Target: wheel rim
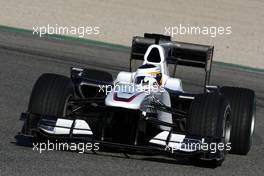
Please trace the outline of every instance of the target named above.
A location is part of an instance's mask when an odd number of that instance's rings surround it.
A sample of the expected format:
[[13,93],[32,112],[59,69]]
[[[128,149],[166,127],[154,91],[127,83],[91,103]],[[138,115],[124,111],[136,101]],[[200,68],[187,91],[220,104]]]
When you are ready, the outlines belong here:
[[225,144],[229,142],[230,141],[231,131],[231,116],[230,105],[228,106],[227,107],[225,111],[225,116],[224,114],[225,118],[224,127],[223,133],[224,141]]
[[253,110],[251,122],[250,129],[250,134],[249,139],[250,137],[249,142],[249,148],[252,144],[254,131],[255,129],[256,111],[256,100],[254,100],[253,106]]
[[251,124],[251,128],[249,129],[251,129],[250,133],[250,137],[252,137],[254,132],[255,124],[256,109],[256,102],[254,98],[253,109],[252,117]]
[[[229,105],[227,109],[226,107],[225,116],[224,114],[225,118],[223,129],[223,140],[222,142],[226,145],[229,141],[230,143],[231,129],[231,114],[230,107]],[[225,150],[221,152],[224,160],[225,156],[225,154],[226,156],[228,152],[225,148]]]
[[253,137],[255,126],[256,111],[256,103],[254,99],[253,110],[251,122],[250,133],[250,137],[249,141],[250,139],[249,145],[251,146],[252,145]]
[[228,143],[230,141],[231,131],[231,121],[229,120],[226,121],[225,130],[225,143]]
[[252,137],[254,132],[255,122],[255,114],[253,114],[251,124],[251,129],[250,136]]

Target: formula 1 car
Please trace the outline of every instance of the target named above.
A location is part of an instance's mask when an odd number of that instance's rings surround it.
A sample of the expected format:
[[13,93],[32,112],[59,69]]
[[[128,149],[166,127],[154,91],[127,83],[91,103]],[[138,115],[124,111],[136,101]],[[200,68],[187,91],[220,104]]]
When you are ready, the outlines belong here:
[[[31,141],[41,139],[49,139],[98,143],[101,147],[116,150],[125,153],[148,153],[173,157],[180,155],[185,156],[195,161],[205,160],[215,164],[221,164],[228,153],[244,155],[248,153],[251,147],[256,113],[255,94],[251,89],[232,87],[221,87],[210,84],[210,77],[214,46],[210,46],[172,41],[170,37],[157,34],[145,34],[144,37],[133,37],[130,62],[130,72],[121,71],[114,80],[111,74],[103,71],[84,68],[71,68],[71,77],[48,73],[41,75],[36,82],[31,94],[27,112],[22,113],[21,118],[24,122],[22,130],[16,137],[18,144],[21,139],[30,138]],[[174,64],[173,75],[175,75],[177,65],[182,65],[205,69],[204,91],[196,94],[184,91],[180,78],[170,77],[169,64]],[[144,62],[136,71],[132,72],[132,60],[140,60]]]

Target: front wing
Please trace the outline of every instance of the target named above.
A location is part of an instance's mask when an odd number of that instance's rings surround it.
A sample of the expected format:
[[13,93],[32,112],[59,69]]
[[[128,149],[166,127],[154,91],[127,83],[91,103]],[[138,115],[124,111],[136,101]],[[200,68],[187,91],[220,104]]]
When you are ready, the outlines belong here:
[[[144,144],[137,144],[137,141],[133,144],[118,143],[105,138],[102,135],[100,139],[96,138],[95,140],[93,132],[89,125],[85,120],[79,119],[65,119],[56,117],[44,116],[40,116],[38,122],[34,128],[28,126],[32,120],[37,117],[33,114],[27,113],[22,113],[21,118],[24,122],[24,127],[22,131],[15,137],[18,145],[31,145],[35,142],[41,140],[52,140],[69,142],[73,142],[80,143],[78,142],[91,143],[99,143],[99,147],[105,147],[125,153],[135,153],[140,152],[146,154],[163,155],[171,157],[178,156],[193,156],[197,155],[201,158],[210,159],[221,159],[221,153],[211,153],[207,151],[202,150],[196,147],[200,145],[205,142],[209,143],[216,142],[222,139],[211,138],[207,138],[199,136],[191,136],[187,134],[178,134],[174,132],[170,131],[163,131],[153,136],[153,138]],[[151,118],[147,118],[152,122],[149,123],[155,123],[161,125],[170,125],[163,122],[160,123],[155,120],[151,121]],[[28,131],[30,128],[33,130]]]

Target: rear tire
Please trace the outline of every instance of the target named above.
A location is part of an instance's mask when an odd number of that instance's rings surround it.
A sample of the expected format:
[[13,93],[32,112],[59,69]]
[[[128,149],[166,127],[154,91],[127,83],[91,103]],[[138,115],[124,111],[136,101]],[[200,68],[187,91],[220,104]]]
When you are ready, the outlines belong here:
[[232,126],[231,137],[230,139],[232,148],[230,152],[231,153],[235,154],[246,155],[249,151],[251,147],[252,143],[252,139],[254,131],[254,127],[256,114],[256,106],[255,95],[254,91],[253,91],[249,89],[233,87],[222,87],[220,91],[230,102],[232,111],[232,118],[231,122]]
[[[230,106],[227,100],[222,96],[218,94],[202,94],[197,96],[192,103],[190,109],[190,115],[187,121],[187,125],[188,133],[191,135],[211,138],[211,137],[215,138],[219,138],[223,137],[222,141],[218,141],[225,144],[225,146],[229,142],[230,138],[231,124],[231,111]],[[227,154],[226,150],[218,151],[221,157],[216,159],[206,158],[192,158],[191,159],[197,163],[197,161],[201,162],[204,159],[209,159],[211,164],[220,165],[225,158],[226,153]]]
[[44,115],[60,117],[65,117],[66,113],[66,106],[69,99],[69,98],[74,96],[74,86],[70,78],[61,75],[45,73],[45,74],[41,75],[37,81],[34,86],[31,94],[28,108],[28,112],[39,115]]

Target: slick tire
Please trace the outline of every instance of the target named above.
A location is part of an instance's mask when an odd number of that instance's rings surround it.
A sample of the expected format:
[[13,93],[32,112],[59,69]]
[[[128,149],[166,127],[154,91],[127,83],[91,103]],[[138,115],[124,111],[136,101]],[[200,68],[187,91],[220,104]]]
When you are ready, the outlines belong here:
[[46,73],[40,76],[36,82],[34,86],[31,94],[28,108],[28,112],[39,115],[44,115],[60,117],[64,117],[67,113],[67,104],[70,98],[74,96],[74,85],[71,80],[70,78],[61,75]]
[[254,131],[255,120],[256,116],[256,106],[255,95],[254,91],[253,91],[249,89],[233,87],[222,87],[220,90],[223,95],[228,99],[231,105],[232,113],[231,111],[232,117],[231,122],[232,128],[231,135],[230,139],[232,148],[230,152],[231,153],[233,154],[246,155],[249,151],[251,147],[252,143],[252,139]]
[[[222,96],[218,94],[213,93],[211,94],[202,94],[197,96],[192,103],[190,109],[190,115],[187,121],[187,129],[189,134],[194,136],[198,136],[210,138],[222,138],[222,143],[226,144],[230,141],[231,121],[231,110],[229,102]],[[220,165],[223,161],[227,153],[224,149],[224,151],[218,151],[221,153],[221,157],[210,159],[212,158],[203,158],[199,157],[191,158],[195,163],[199,162],[203,162],[204,159],[211,164],[216,165]]]

